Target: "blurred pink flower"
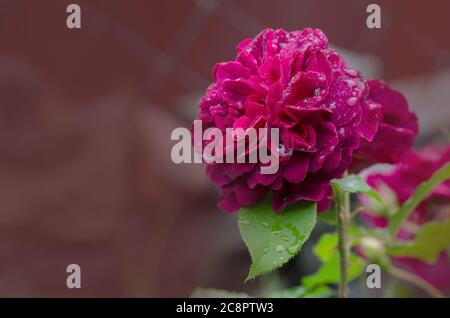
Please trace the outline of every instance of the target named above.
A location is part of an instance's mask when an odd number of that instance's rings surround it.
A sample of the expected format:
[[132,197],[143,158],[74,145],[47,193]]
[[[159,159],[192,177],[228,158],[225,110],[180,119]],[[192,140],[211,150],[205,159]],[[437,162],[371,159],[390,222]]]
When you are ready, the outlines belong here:
[[359,148],[354,152],[351,170],[359,170],[376,163],[395,163],[399,161],[403,155],[409,151],[418,132],[418,126],[417,117],[409,110],[407,101],[401,93],[388,87],[386,83],[378,80],[371,80],[367,82],[369,87],[369,93],[368,98],[373,102],[380,105],[381,115],[378,131],[372,141],[362,140]]
[[[416,153],[409,152],[392,172],[388,174],[379,173],[368,176],[367,181],[370,185],[382,191],[387,187],[392,190],[400,204],[404,203],[414,192],[418,185],[429,178],[434,172],[450,161],[450,144],[445,147],[440,148],[432,147],[427,147]],[[426,223],[433,220],[448,220],[450,217],[450,180],[447,180],[436,187],[433,191],[418,207],[410,216],[408,220],[412,223],[419,225]],[[416,259],[408,257],[395,257],[395,263],[408,268],[428,281],[437,288],[444,290],[450,288],[450,263],[448,253],[442,252],[435,264],[428,264]],[[363,215],[374,227],[384,228],[388,226],[388,220],[384,217],[376,216],[365,212]],[[398,234],[398,238],[407,240],[414,239],[414,234],[405,229],[401,229]],[[364,199],[363,204],[367,203]]]

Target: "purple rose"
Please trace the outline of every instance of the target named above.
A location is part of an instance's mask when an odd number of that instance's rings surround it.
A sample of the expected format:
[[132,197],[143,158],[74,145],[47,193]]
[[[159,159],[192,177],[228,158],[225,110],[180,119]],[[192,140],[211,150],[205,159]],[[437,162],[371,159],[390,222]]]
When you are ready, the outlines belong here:
[[367,82],[369,87],[369,93],[368,98],[373,102],[372,107],[376,104],[380,106],[381,116],[377,132],[373,140],[362,140],[360,146],[353,154],[354,158],[350,170],[360,170],[373,164],[378,163],[395,163],[399,161],[403,155],[409,151],[418,132],[417,116],[409,110],[407,101],[403,95],[399,92],[390,88],[386,83],[378,80],[371,80]]
[[359,146],[361,138],[370,141],[374,138],[380,116],[380,105],[368,99],[369,90],[367,84],[358,71],[349,68],[341,56],[329,47],[325,34],[321,30],[308,28],[300,31],[288,32],[282,29],[266,29],[254,38],[242,41],[238,46],[236,60],[217,64],[213,72],[215,82],[209,86],[205,95],[200,101],[200,111],[198,119],[202,120],[203,130],[213,127],[218,128],[225,134],[227,128],[279,128],[280,146],[277,152],[279,159],[279,170],[273,174],[261,174],[261,163],[211,163],[207,165],[207,172],[213,183],[219,187],[221,196],[219,207],[228,212],[256,203],[271,193],[273,209],[279,212],[287,205],[300,200],[318,201],[319,210],[326,208],[331,194],[330,180],[341,176],[351,163],[353,151]]
[[[445,164],[450,161],[450,145],[442,148],[428,147],[423,149],[417,153],[409,153],[404,156],[402,160],[393,171],[388,174],[379,173],[368,176],[367,181],[370,185],[379,190],[382,195],[388,193],[384,198],[396,196],[386,201],[394,200],[402,204],[414,193],[417,186],[424,181],[430,178],[431,175]],[[420,225],[433,220],[447,220],[450,216],[449,212],[450,204],[450,180],[447,180],[436,187],[433,191],[417,208],[410,216],[408,221],[415,224]],[[403,266],[408,268],[428,281],[437,288],[444,290],[450,288],[450,265],[449,256],[446,252],[442,252],[439,257],[436,263],[431,265],[410,257],[396,257],[394,260],[397,265]],[[376,216],[369,213],[364,213],[363,216],[374,226],[380,228],[384,228],[388,226],[388,220],[384,217]],[[401,228],[398,234],[398,238],[406,240],[414,239],[414,233],[409,232],[406,228]],[[362,200],[363,204],[367,203],[363,198]]]

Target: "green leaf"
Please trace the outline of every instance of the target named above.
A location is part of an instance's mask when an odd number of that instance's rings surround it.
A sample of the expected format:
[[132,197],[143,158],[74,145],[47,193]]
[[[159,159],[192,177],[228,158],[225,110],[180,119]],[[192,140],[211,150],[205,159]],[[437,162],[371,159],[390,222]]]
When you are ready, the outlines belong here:
[[242,237],[249,250],[252,260],[252,264],[246,281],[260,275],[268,273],[278,268],[288,261],[298,253],[304,243],[309,237],[312,230],[316,222],[316,203],[307,201],[301,201],[289,206],[279,214],[273,211],[269,202],[265,201],[258,204],[248,207],[243,208],[239,214],[239,226]]
[[[333,284],[338,283],[340,278],[339,265],[339,255],[337,249],[338,238],[337,233],[327,233],[323,234],[313,250],[315,254],[323,264],[316,273],[306,276],[302,280],[302,285],[308,289],[310,289],[327,284]],[[349,256],[349,265],[348,274],[349,280],[354,279],[361,275],[364,264],[357,256],[352,253]],[[349,229],[349,234],[356,233],[360,230],[354,226]],[[352,239],[352,246],[356,241],[356,239]]]
[[446,180],[450,178],[450,163],[448,163],[438,170],[426,181],[420,184],[417,188],[415,192],[403,205],[396,214],[391,217],[389,221],[389,229],[394,236],[400,228],[402,222],[408,218],[409,216],[416,208],[433,190],[437,185]]
[[294,287],[278,291],[273,292],[268,295],[267,298],[303,298],[306,292],[306,289],[300,286],[296,286],[298,287]]
[[[337,251],[335,251],[327,262],[323,263],[319,270],[313,274],[306,276],[302,279],[302,285],[307,288],[311,288],[327,284],[336,284],[340,281],[339,260],[339,256]],[[361,259],[352,253],[349,256],[348,279],[350,281],[360,276],[364,268],[364,264]]]
[[328,262],[335,252],[337,247],[338,239],[338,237],[336,233],[326,233],[324,234],[323,234],[318,242],[313,249],[315,255],[319,258],[322,263]]
[[296,286],[298,287],[294,287],[278,291],[272,293],[267,296],[269,298],[325,298],[332,297],[336,296],[336,292],[330,288],[326,286],[321,286],[310,290],[300,286]]
[[[337,251],[338,237],[337,232],[331,233],[324,233],[316,244],[313,249],[314,254],[317,256],[322,263],[329,261],[333,254]],[[351,241],[350,243],[352,247],[359,242],[360,238],[355,235],[360,234],[366,231],[359,228],[357,226],[351,225],[347,233],[351,236]]]
[[239,292],[230,291],[218,289],[208,288],[204,288],[198,287],[192,292],[190,297],[193,298],[250,298],[251,296],[245,293]]
[[304,295],[302,296],[305,298],[326,298],[335,297],[337,296],[337,292],[331,289],[330,287],[326,286],[320,286],[311,290],[307,289]]
[[311,290],[306,290],[306,291],[303,297],[306,298],[325,298],[336,297],[338,293],[327,286],[320,286]]
[[418,232],[414,241],[409,244],[394,245],[389,247],[388,250],[389,254],[396,256],[406,256],[420,259],[420,260],[428,262],[435,263],[441,251],[445,250],[450,247],[450,221],[445,222],[430,222],[422,226]]
[[335,225],[336,223],[336,211],[333,207],[333,209],[331,209],[318,213],[318,220],[322,221],[330,225]]
[[333,179],[331,182],[333,186],[341,191],[349,193],[364,193],[368,195],[377,201],[382,202],[380,195],[367,184],[362,177],[355,175],[350,175],[340,179]]

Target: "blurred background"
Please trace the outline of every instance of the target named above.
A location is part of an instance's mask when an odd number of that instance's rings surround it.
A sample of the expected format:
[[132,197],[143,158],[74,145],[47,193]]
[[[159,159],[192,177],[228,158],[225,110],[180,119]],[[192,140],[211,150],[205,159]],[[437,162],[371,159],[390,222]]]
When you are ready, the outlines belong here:
[[[303,275],[314,271],[317,261],[309,251],[323,227],[319,227],[300,255],[276,276],[271,276],[243,285],[251,260],[238,232],[236,216],[223,213],[216,206],[219,191],[208,182],[201,165],[174,165],[170,157],[172,128],[188,126],[197,114],[197,102],[212,79],[211,72],[214,63],[234,58],[236,44],[245,37],[252,37],[267,27],[291,30],[317,26],[326,33],[331,43],[347,57],[349,64],[362,70],[364,76],[383,78],[406,95],[413,110],[417,112],[421,127],[417,146],[427,143],[443,144],[450,121],[450,51],[449,22],[450,2],[445,0],[416,1],[298,0],[39,0],[0,0],[0,296],[121,297],[188,297],[197,286],[243,291],[258,294],[276,286],[295,286]],[[82,273],[82,288],[70,290],[66,286],[66,266],[72,263],[80,264]],[[366,28],[366,6],[374,2],[381,6],[382,29]],[[74,2],[80,5],[82,29],[66,28],[66,6]],[[356,284],[353,296],[363,295]]]

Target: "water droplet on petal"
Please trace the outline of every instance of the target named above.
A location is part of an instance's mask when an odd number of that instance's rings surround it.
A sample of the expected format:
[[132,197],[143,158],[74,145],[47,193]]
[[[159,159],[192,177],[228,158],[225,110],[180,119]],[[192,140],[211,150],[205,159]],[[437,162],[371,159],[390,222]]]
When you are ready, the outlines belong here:
[[290,150],[286,151],[284,144],[280,144],[279,147],[279,151],[278,151],[280,156],[283,157],[288,157],[292,155],[293,153],[293,149],[288,149]]
[[321,92],[321,89],[320,88],[316,88],[314,91],[314,95],[317,96],[319,96]]
[[350,97],[347,101],[348,104],[351,105],[355,105],[357,101],[357,98],[355,97]]
[[371,102],[368,106],[370,110],[375,110],[378,106],[376,104],[372,103]]
[[352,80],[346,80],[346,82],[351,89],[353,87],[357,84]]
[[359,73],[355,70],[351,69],[346,69],[345,72],[347,75],[353,76],[357,76],[358,74]]

